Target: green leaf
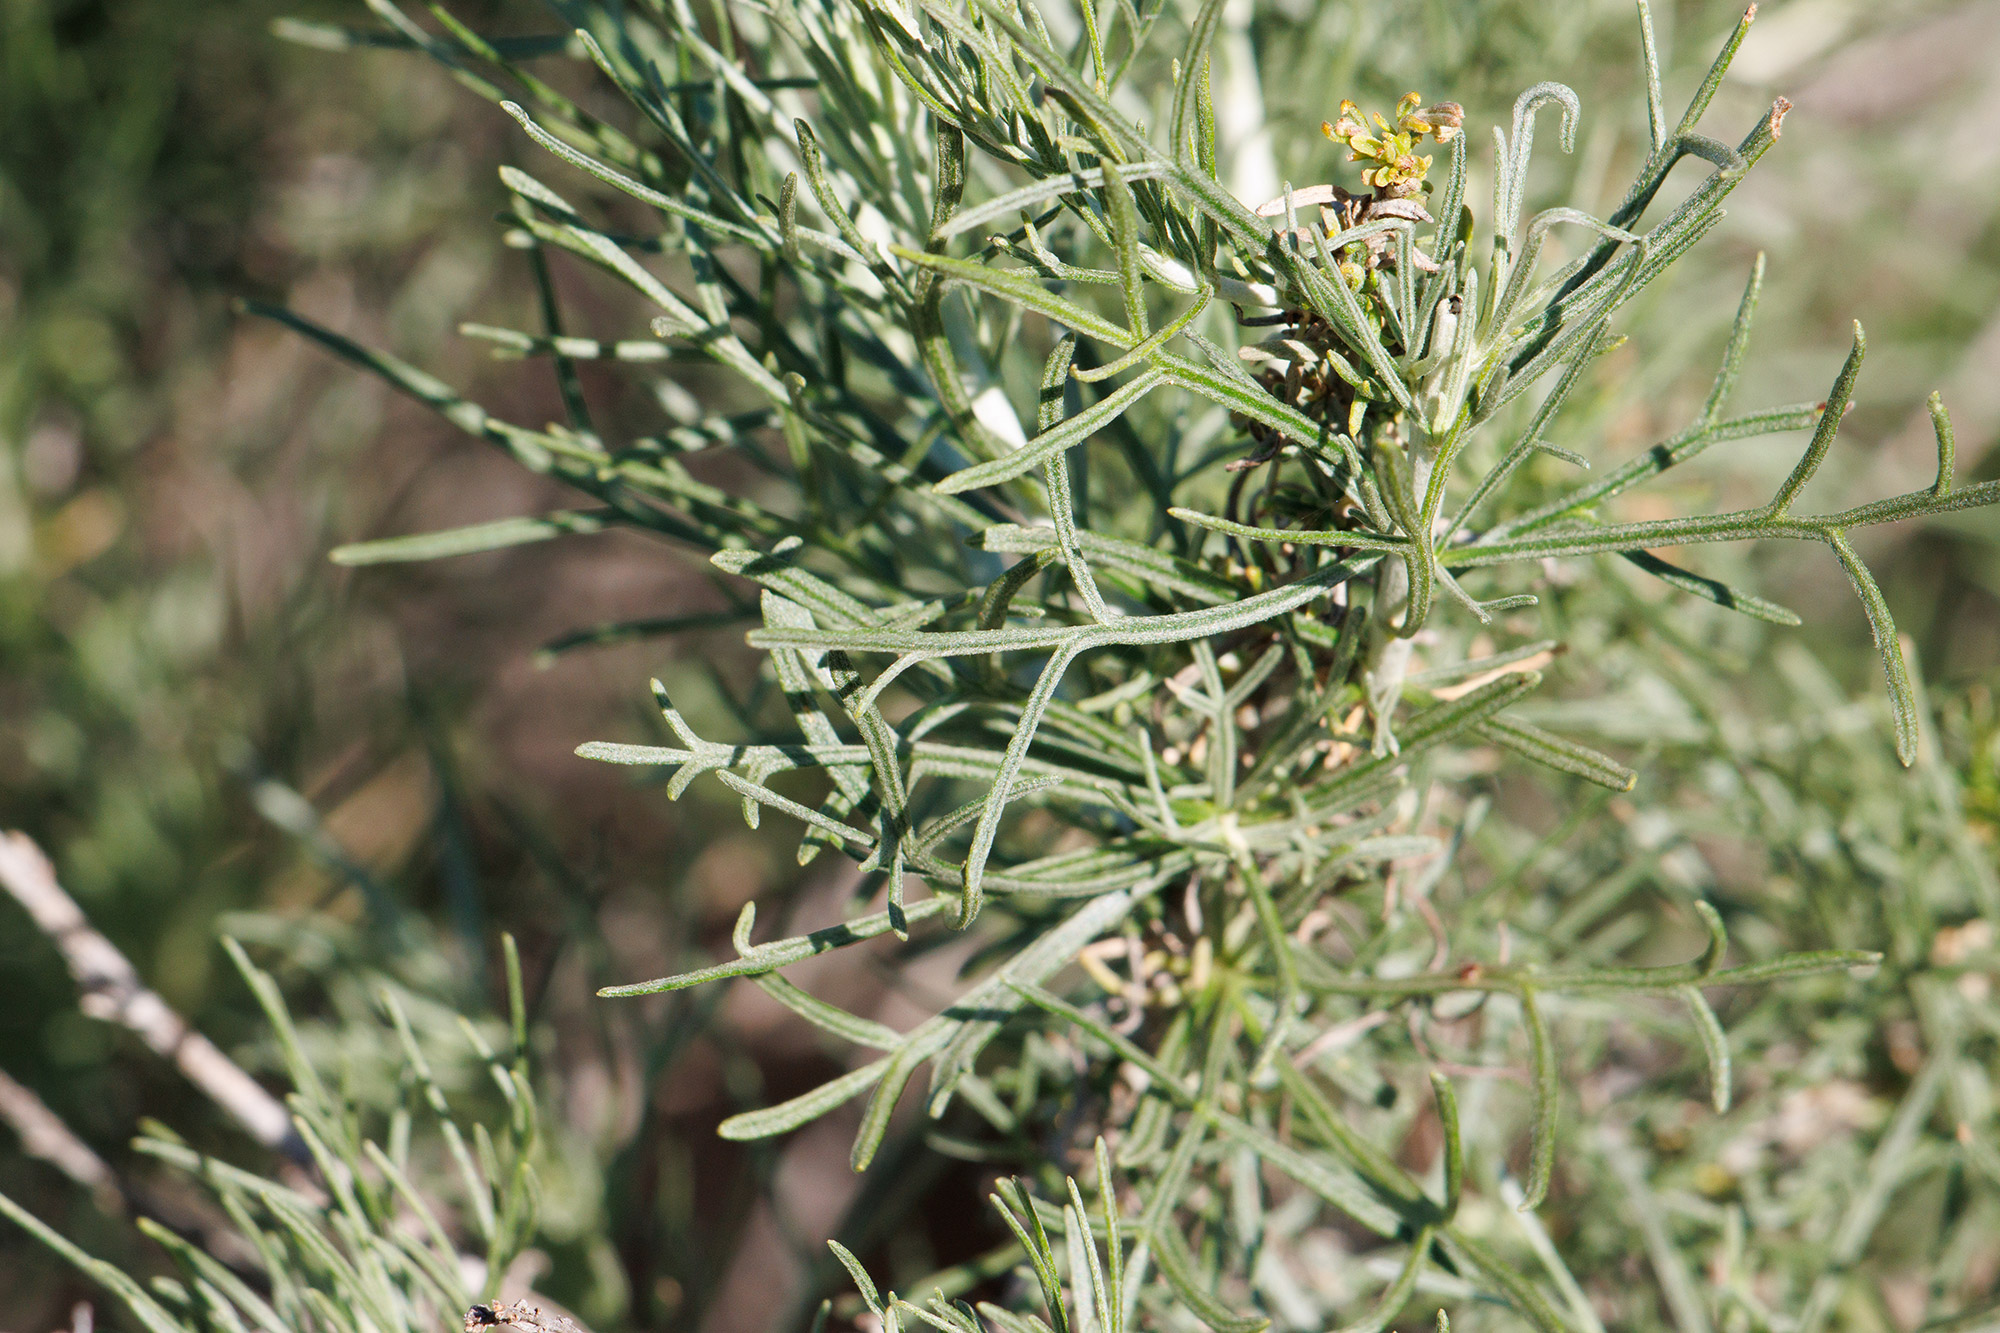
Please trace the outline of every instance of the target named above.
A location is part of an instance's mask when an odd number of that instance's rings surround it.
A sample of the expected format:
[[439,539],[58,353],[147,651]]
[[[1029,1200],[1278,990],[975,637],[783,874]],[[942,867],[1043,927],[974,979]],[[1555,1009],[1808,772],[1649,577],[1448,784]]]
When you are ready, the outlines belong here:
[[1104,625],[944,632],[761,630],[747,636],[754,647],[814,649],[841,648],[851,652],[924,653],[942,657],[1072,646],[1078,648],[1182,642],[1225,634],[1284,615],[1326,595],[1333,588],[1372,567],[1374,556],[1363,556],[1337,565],[1325,566],[1295,583],[1227,605],[1152,616],[1124,616]]
[[1533,988],[1521,989],[1518,996],[1529,1037],[1534,1108],[1529,1170],[1520,1211],[1532,1211],[1540,1207],[1546,1198],[1551,1183],[1560,1101],[1560,1079],[1553,1041]]
[[1850,353],[1830,391],[1813,436],[1804,454],[1768,504],[1766,512],[1775,517],[1783,517],[1787,513],[1794,498],[1816,472],[1830,449],[1833,439],[1844,416],[1865,355],[1866,339],[1858,320],[1853,326],[1853,343]]
[[827,1114],[874,1086],[889,1068],[890,1060],[884,1057],[785,1102],[726,1118],[716,1131],[720,1137],[733,1141],[750,1141],[782,1134]]
[[[1239,586],[1189,561],[1160,550],[1086,528],[1076,532],[1078,546],[1098,568],[1127,573],[1157,589],[1212,605],[1237,599],[1242,590]],[[1005,524],[985,528],[979,538],[982,549],[996,553],[1033,554],[1059,549],[1059,538],[1053,529]]]
[[1463,1193],[1464,1163],[1458,1107],[1455,1091],[1448,1078],[1442,1072],[1434,1070],[1429,1074],[1437,1106],[1443,1140],[1443,1179],[1444,1195],[1440,1221],[1447,1224],[1455,1218]]
[[1601,753],[1514,719],[1492,717],[1478,723],[1474,729],[1481,737],[1556,770],[1569,773],[1615,791],[1628,792],[1636,786],[1637,774]]
[[777,248],[774,237],[756,229],[739,225],[691,206],[684,201],[661,193],[588,156],[543,129],[528,112],[514,102],[504,100],[499,104],[507,114],[515,119],[536,143],[568,163],[661,211],[768,251]]
[[1121,347],[1131,347],[1141,337],[1053,293],[1026,270],[998,269],[976,262],[891,245],[890,252],[909,263],[934,271],[949,282],[965,284],[1044,316],[1075,332]]
[[858,1174],[870,1165],[887,1131],[890,1118],[916,1069],[935,1054],[945,1040],[946,1021],[941,1017],[931,1021],[904,1040],[888,1057],[863,1116],[851,1153],[851,1166]]
[[1216,1333],[1261,1333],[1272,1324],[1268,1316],[1235,1313],[1208,1291],[1197,1274],[1194,1263],[1177,1231],[1170,1227],[1162,1227],[1152,1234],[1154,1259],[1163,1277],[1191,1314]]
[[1370,1314],[1357,1322],[1344,1326],[1339,1333],[1380,1333],[1390,1327],[1414,1294],[1435,1234],[1431,1227],[1419,1230],[1411,1242],[1405,1263],[1395,1278],[1385,1290]]
[[[888,933],[892,928],[890,913],[883,911],[795,937],[758,946],[734,961],[647,982],[601,988],[597,994],[607,998],[663,993],[731,977],[763,974],[835,949]],[[907,920],[913,924],[956,906],[955,896],[930,898],[907,909]]]
[[[1442,1231],[1448,1248],[1461,1262],[1461,1268],[1475,1268],[1502,1291],[1518,1313],[1540,1333],[1571,1333],[1545,1298],[1514,1264],[1498,1255],[1485,1244],[1454,1225]],[[1441,1320],[1441,1333],[1449,1326]]]
[[1189,36],[1179,60],[1180,78],[1174,90],[1173,114],[1170,123],[1170,141],[1174,157],[1183,164],[1199,164],[1200,155],[1191,139],[1200,89],[1208,59],[1208,50],[1222,17],[1226,0],[1205,0],[1191,22]]
[[[1294,1147],[1186,1090],[1179,1078],[1127,1038],[1067,1002],[1030,983],[1014,982],[1011,987],[1028,1001],[1084,1031],[1151,1076],[1158,1091],[1191,1108],[1197,1118],[1254,1153],[1367,1228],[1383,1236],[1395,1235],[1404,1220],[1397,1210],[1376,1196],[1382,1191],[1379,1182],[1369,1182],[1350,1167]],[[1288,1061],[1277,1062],[1281,1074],[1289,1068]]]
[[1031,210],[1050,201],[1104,187],[1108,172],[1127,183],[1160,178],[1170,172],[1166,164],[1150,162],[1093,167],[1043,179],[998,196],[975,207],[958,211],[938,233],[940,240],[975,230],[1002,219],[1013,220],[1023,211]]
[[188,1328],[145,1292],[139,1284],[112,1264],[89,1255],[4,1194],[0,1194],[0,1213],[28,1233],[30,1237],[55,1253],[118,1298],[149,1333],[189,1333]]
[[[814,1026],[844,1040],[878,1049],[892,1050],[902,1043],[903,1035],[891,1028],[842,1009],[805,991],[777,973],[765,973],[751,978],[765,993]],[[731,940],[741,956],[754,951],[748,937],[755,921],[755,902],[745,904]]]
[[836,1241],[830,1240],[826,1243],[839,1263],[848,1273],[870,1311],[880,1318],[885,1310],[878,1290],[862,1265],[854,1254]]
[[1803,623],[1798,615],[1785,607],[1734,587],[1724,582],[1683,569],[1647,552],[1625,552],[1622,557],[1636,567],[1683,591],[1718,605],[1769,623],[1790,627]]
[[[1052,1328],[1058,1333],[1070,1333],[1067,1305],[1064,1300],[1056,1257],[1040,1215],[1017,1181],[1002,1181],[990,1199],[1026,1253],[1036,1274]],[[1033,1230],[1032,1236],[1004,1200],[1002,1194],[1011,1188],[1016,1203],[1026,1216]]]
[[1693,1020],[1710,1069],[1712,1105],[1717,1114],[1726,1114],[1732,1102],[1732,1065],[1728,1038],[1718,1018],[1697,985],[1689,984],[1678,990]]
[[[1116,255],[1128,326],[1143,340],[1150,332],[1143,287],[1143,267],[1139,251],[1139,218],[1130,185],[1116,171],[1106,175],[1103,193]],[[1211,6],[1218,0],[1207,0]]]
[[934,484],[940,494],[957,494],[1005,481],[1036,468],[1053,455],[1082,443],[1116,418],[1165,379],[1163,372],[1148,368],[1093,405],[1040,434],[1021,447],[999,457],[958,471]]
[[1023,988],[1033,988],[1073,962],[1076,953],[1131,914],[1136,903],[1151,896],[1165,876],[1155,875],[1150,883],[1109,892],[1090,899],[1019,951],[991,975],[960,997],[944,1014],[949,1021],[948,1038],[933,1069],[928,1106],[933,1115],[941,1115],[959,1082],[970,1073],[980,1052],[1024,1003]]
[[957,927],[964,930],[976,917],[982,901],[982,881],[986,862],[997,836],[1001,818],[1042,716],[1079,648],[1065,645],[1052,655],[1028,696],[995,776],[994,784],[974,829],[973,842],[966,858]]
[[1842,531],[1837,529],[1830,534],[1828,540],[1862,603],[1874,642],[1884,667],[1894,720],[1897,757],[1906,768],[1914,763],[1918,747],[1919,714],[1915,694],[1891,612],[1878,585]]
[[560,511],[537,517],[517,517],[433,532],[344,544],[331,550],[329,557],[333,563],[346,566],[417,562],[496,550],[549,540],[570,533],[597,533],[614,524],[617,517],[607,510],[589,511]]

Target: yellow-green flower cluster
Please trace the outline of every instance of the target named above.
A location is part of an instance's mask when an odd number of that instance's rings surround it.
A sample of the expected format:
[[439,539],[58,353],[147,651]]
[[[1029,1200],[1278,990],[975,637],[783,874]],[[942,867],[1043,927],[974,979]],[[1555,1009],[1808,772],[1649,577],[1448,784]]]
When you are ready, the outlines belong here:
[[1442,145],[1458,134],[1463,123],[1463,110],[1457,103],[1443,103],[1423,108],[1420,94],[1411,91],[1398,102],[1394,124],[1377,113],[1371,115],[1372,127],[1363,120],[1356,104],[1350,100],[1342,101],[1338,120],[1322,123],[1322,132],[1330,139],[1350,148],[1350,161],[1368,163],[1362,173],[1362,181],[1386,197],[1406,197],[1420,193],[1433,158],[1414,151],[1428,135]]

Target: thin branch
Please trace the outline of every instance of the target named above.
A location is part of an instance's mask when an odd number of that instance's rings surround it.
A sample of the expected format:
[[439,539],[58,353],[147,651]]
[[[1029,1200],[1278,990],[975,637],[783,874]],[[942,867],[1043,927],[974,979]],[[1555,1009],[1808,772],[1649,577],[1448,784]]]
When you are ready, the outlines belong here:
[[101,1210],[113,1214],[126,1212],[125,1196],[110,1166],[32,1091],[0,1070],[0,1117],[14,1129],[25,1153],[49,1163],[89,1191]]
[[78,906],[58,883],[53,866],[32,839],[17,831],[0,832],[0,884],[25,908],[38,927],[57,946],[80,989],[79,1008],[88,1016],[123,1025],[136,1033],[158,1054],[173,1061],[190,1081],[262,1144],[301,1161],[306,1154],[284,1106],[209,1040],[191,1029],[157,993],[145,986],[124,953],[91,926]]

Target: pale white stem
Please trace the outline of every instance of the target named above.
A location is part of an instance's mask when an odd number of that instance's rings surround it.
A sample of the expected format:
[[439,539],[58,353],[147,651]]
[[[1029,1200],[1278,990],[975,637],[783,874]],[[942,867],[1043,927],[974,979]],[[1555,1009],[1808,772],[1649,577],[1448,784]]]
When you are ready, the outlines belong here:
[[1224,167],[1227,187],[1240,199],[1268,199],[1279,192],[1281,185],[1265,119],[1262,86],[1249,29],[1254,7],[1253,0],[1231,0],[1225,8],[1214,43],[1216,54],[1215,108],[1219,158]]
[[85,1014],[132,1029],[159,1055],[171,1059],[191,1082],[265,1146],[291,1151],[296,1143],[289,1114],[281,1103],[202,1035],[192,1030],[157,994],[144,985],[130,961],[109,940],[92,928],[77,904],[59,885],[52,865],[33,840],[22,833],[0,831],[0,884],[25,908],[38,927],[57,946],[80,989],[79,1006]]
[[23,1152],[47,1162],[90,1191],[106,1212],[123,1211],[123,1194],[110,1167],[31,1090],[0,1071],[0,1118],[11,1126],[19,1138]]

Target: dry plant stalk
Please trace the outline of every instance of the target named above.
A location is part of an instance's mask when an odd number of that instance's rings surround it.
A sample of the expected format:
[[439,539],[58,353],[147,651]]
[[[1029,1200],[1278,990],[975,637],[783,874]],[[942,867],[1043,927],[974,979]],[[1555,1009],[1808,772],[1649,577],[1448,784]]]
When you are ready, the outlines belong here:
[[37,1094],[0,1070],[0,1118],[12,1127],[19,1138],[23,1152],[48,1162],[90,1192],[102,1210],[115,1213],[125,1211],[123,1192],[111,1168],[91,1147],[75,1134]]
[[79,1009],[91,1017],[121,1025],[136,1033],[159,1055],[172,1061],[183,1075],[266,1148],[280,1149],[296,1159],[304,1153],[284,1106],[201,1033],[195,1031],[141,980],[125,954],[91,926],[79,907],[58,882],[53,865],[31,838],[19,831],[0,831],[0,884],[21,904],[45,936],[58,948],[79,988]]

